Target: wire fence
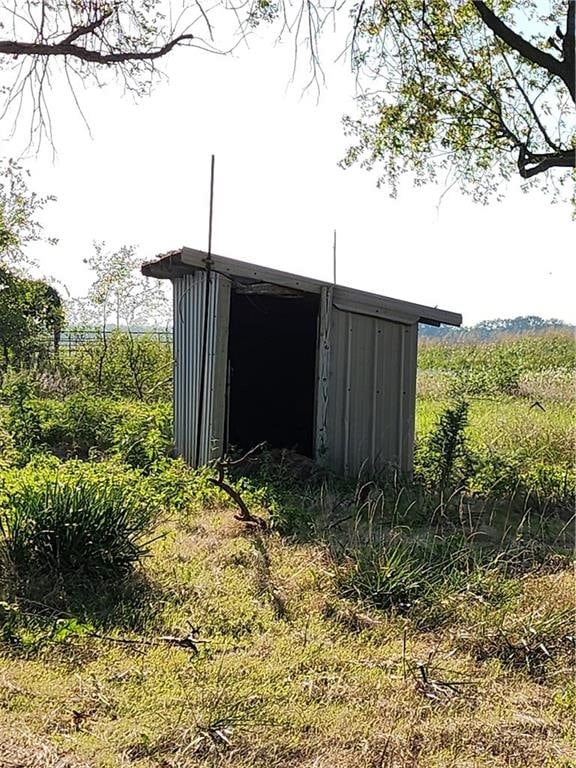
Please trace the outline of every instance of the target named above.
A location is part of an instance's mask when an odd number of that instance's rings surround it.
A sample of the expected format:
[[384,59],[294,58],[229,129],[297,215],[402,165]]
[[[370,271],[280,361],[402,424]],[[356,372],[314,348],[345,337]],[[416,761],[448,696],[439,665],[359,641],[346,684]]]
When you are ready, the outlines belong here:
[[[147,338],[171,346],[173,342],[173,333],[171,329],[139,329],[135,330],[121,329],[64,329],[60,335],[58,343],[58,352],[63,353],[73,353],[88,345],[107,341],[116,335],[121,334],[137,340]],[[47,347],[53,346],[54,342],[53,337],[47,335],[44,340]]]

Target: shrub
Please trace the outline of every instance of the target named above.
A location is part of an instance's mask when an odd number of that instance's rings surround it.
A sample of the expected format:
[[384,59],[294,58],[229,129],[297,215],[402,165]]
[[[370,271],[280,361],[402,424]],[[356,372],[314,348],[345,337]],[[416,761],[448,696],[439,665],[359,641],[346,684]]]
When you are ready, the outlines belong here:
[[34,455],[47,450],[61,458],[88,458],[92,455],[115,456],[133,467],[149,468],[155,461],[170,454],[172,446],[171,407],[167,404],[148,404],[133,402],[117,402],[109,398],[103,398],[77,393],[59,400],[38,398],[29,381],[20,381],[4,394],[9,397],[9,404],[4,420],[4,426],[9,436],[18,447],[20,464],[24,464]]
[[138,482],[139,476],[108,465],[94,468],[73,463],[69,466],[56,469],[46,464],[5,475],[0,500],[1,555],[4,574],[26,592],[49,585],[51,590],[58,585],[66,591],[81,586],[93,588],[95,584],[117,580],[127,575],[146,551],[145,537],[155,516],[155,506],[147,497]]
[[429,490],[444,494],[464,484],[473,471],[473,459],[467,445],[465,432],[468,422],[468,402],[462,399],[458,399],[439,415],[435,429],[417,446],[415,454],[415,475],[418,481],[422,482]]
[[543,512],[552,508],[573,512],[576,489],[576,474],[573,468],[556,465],[551,465],[536,461],[527,462],[526,457],[519,453],[501,457],[488,452],[476,453],[476,464],[475,473],[469,484],[470,493],[487,498],[508,499],[515,497],[520,502],[536,511]]
[[5,428],[0,417],[0,472],[16,464],[18,460],[19,455],[11,435]]
[[114,427],[112,440],[114,453],[123,461],[133,467],[138,467],[148,469],[155,463],[169,455],[172,450],[172,426],[171,409],[168,405],[159,404],[145,407],[140,406],[118,409],[120,418]]
[[[56,290],[46,282],[23,277],[8,269],[4,264],[0,264],[0,348],[2,352],[0,359],[0,377],[10,365],[20,366],[30,365],[35,358],[41,358],[47,354],[51,344],[56,344],[64,321],[64,315],[61,298]],[[46,338],[46,333],[52,337],[49,342]]]
[[115,404],[78,394],[72,395],[62,400],[41,399],[32,392],[29,383],[19,382],[7,393],[10,399],[4,426],[20,449],[20,463],[26,463],[33,455],[47,450],[62,458],[69,457],[78,457],[87,458],[91,450],[105,452],[111,449],[113,442],[112,438],[113,426],[116,419]]
[[76,386],[81,390],[95,395],[119,399],[133,399],[146,402],[170,402],[172,397],[172,377],[173,359],[170,345],[159,341],[150,336],[136,337],[127,332],[115,331],[91,342],[85,343],[66,357],[61,358],[61,368],[67,378],[76,382]]
[[113,445],[113,436],[114,425],[118,417],[116,403],[78,393],[70,396],[61,401],[38,400],[37,407],[42,416],[41,423],[40,448],[47,448],[58,456],[87,458],[92,451],[103,453],[110,451]]

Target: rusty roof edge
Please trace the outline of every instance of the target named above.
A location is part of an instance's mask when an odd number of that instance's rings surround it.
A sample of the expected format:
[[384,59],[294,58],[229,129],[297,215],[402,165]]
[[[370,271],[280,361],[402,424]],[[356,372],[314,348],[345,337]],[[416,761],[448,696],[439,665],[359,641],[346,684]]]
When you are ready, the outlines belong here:
[[181,266],[184,271],[188,271],[186,267],[182,264],[181,259],[182,249],[174,249],[158,255],[155,259],[145,262],[141,266],[141,272],[146,276],[161,279],[168,279],[174,276],[175,268]]
[[[462,325],[462,314],[418,304],[352,288],[336,285],[335,292],[350,303],[357,303],[362,308],[371,305],[383,310],[411,315],[420,323],[435,325],[443,324],[457,326]],[[302,276],[267,267],[212,254],[212,270],[231,277],[253,278],[318,294],[322,287],[333,287],[331,283],[317,279]],[[209,253],[196,249],[184,247],[160,255],[153,261],[146,262],[142,267],[143,274],[161,279],[178,277],[204,267]]]

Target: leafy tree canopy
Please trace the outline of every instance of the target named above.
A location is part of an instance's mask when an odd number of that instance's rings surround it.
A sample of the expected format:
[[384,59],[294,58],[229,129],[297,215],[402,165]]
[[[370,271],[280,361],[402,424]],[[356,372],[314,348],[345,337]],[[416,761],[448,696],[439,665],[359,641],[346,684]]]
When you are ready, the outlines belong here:
[[41,240],[51,240],[44,237],[42,227],[36,218],[38,213],[51,198],[43,198],[28,190],[26,172],[13,161],[0,162],[0,368],[5,368],[12,363],[17,364],[30,358],[31,354],[46,346],[46,335],[51,333],[54,346],[57,347],[64,320],[64,313],[60,296],[56,290],[45,281],[30,279],[24,275],[24,269],[33,263],[24,250],[29,243]]
[[251,13],[246,6],[236,9],[224,2],[203,6],[203,0],[176,3],[166,0],[32,0],[26,3],[0,4],[0,68],[4,87],[0,92],[0,111],[3,96],[4,109],[0,113],[3,119],[12,114],[14,122],[21,121],[24,103],[31,109],[29,145],[38,147],[44,136],[53,137],[49,104],[51,84],[56,75],[68,83],[77,106],[76,86],[90,84],[102,86],[110,74],[115,75],[129,92],[137,96],[148,93],[153,84],[159,61],[178,46],[215,52],[217,48],[214,38],[214,23],[223,13],[233,22],[236,18],[242,27]]
[[401,173],[413,172],[417,184],[437,179],[441,173],[446,184],[455,183],[482,202],[499,189],[499,183],[516,173],[531,183],[554,169],[556,182],[566,181],[575,165],[575,0],[392,0],[363,1],[354,9],[351,54],[365,90],[359,98],[360,118],[346,118],[347,131],[357,140],[344,161],[345,166],[360,162],[365,168],[380,167],[382,180],[396,192]]
[[49,242],[55,242],[50,238],[45,238],[41,224],[37,220],[38,215],[47,202],[55,199],[51,196],[41,197],[27,188],[27,174],[21,166],[11,161],[0,161],[0,266],[6,265],[19,269],[32,262],[25,253],[26,244],[45,239]]
[[60,297],[57,291],[45,282],[22,277],[16,274],[4,265],[0,264],[0,341],[4,368],[11,364],[17,364],[25,360],[46,343],[46,333],[52,334],[54,345],[56,348],[64,322],[64,314]]
[[171,306],[161,282],[144,276],[140,269],[142,260],[138,255],[134,246],[121,246],[117,251],[110,251],[104,242],[95,242],[93,254],[83,260],[95,276],[87,296],[68,300],[67,305],[70,324],[77,327],[98,327],[105,328],[111,324],[117,328],[124,327],[133,328],[143,324],[152,325],[156,323],[167,324],[171,317]]
[[4,118],[11,112],[18,120],[26,96],[32,100],[31,144],[51,133],[47,91],[57,66],[74,91],[74,82],[103,84],[106,72],[114,72],[129,90],[139,95],[150,90],[158,61],[179,45],[223,52],[264,22],[279,25],[279,36],[294,38],[295,50],[309,48],[312,78],[321,78],[322,64],[317,41],[335,22],[338,30],[348,35],[346,44],[361,87],[360,116],[345,118],[346,131],[357,140],[342,164],[381,168],[380,180],[396,192],[400,175],[409,171],[419,184],[444,177],[447,185],[455,183],[481,201],[500,189],[500,182],[518,173],[529,185],[546,178],[548,189],[568,180],[575,165],[575,0],[347,0],[248,0],[237,5],[221,0],[204,7],[202,0],[145,0],[33,0],[24,4],[0,4],[0,72],[4,75]]

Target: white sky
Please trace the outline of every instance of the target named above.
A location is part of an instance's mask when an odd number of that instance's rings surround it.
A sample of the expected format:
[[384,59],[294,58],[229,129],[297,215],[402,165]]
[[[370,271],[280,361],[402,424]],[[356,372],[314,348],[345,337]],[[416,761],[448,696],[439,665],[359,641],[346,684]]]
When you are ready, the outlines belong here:
[[[463,313],[465,325],[489,318],[533,314],[576,322],[574,250],[572,243],[576,229],[569,204],[552,205],[549,198],[537,192],[524,195],[516,181],[511,184],[505,201],[484,208],[453,190],[439,204],[442,187],[415,189],[406,181],[397,200],[390,199],[386,190],[376,188],[377,173],[337,168],[349,142],[340,124],[343,113],[354,113],[352,77],[345,63],[327,67],[328,82],[317,103],[315,93],[302,94],[303,77],[291,85],[292,48],[254,39],[249,50],[239,49],[234,56],[220,57],[196,51],[177,51],[163,64],[170,81],[157,87],[151,97],[135,104],[115,86],[87,90],[79,94],[93,134],[89,136],[69,96],[56,90],[51,101],[57,154],[54,162],[49,148],[28,162],[33,190],[58,196],[43,215],[46,232],[59,238],[59,245],[35,248],[43,272],[63,281],[74,295],[85,293],[91,277],[82,262],[94,239],[106,240],[112,250],[123,244],[137,244],[143,260],[182,245],[206,249],[210,154],[217,155],[213,249],[215,253],[329,280],[332,276],[332,232],[338,231],[338,283]],[[4,156],[16,155],[21,145],[5,140],[1,150]]]

